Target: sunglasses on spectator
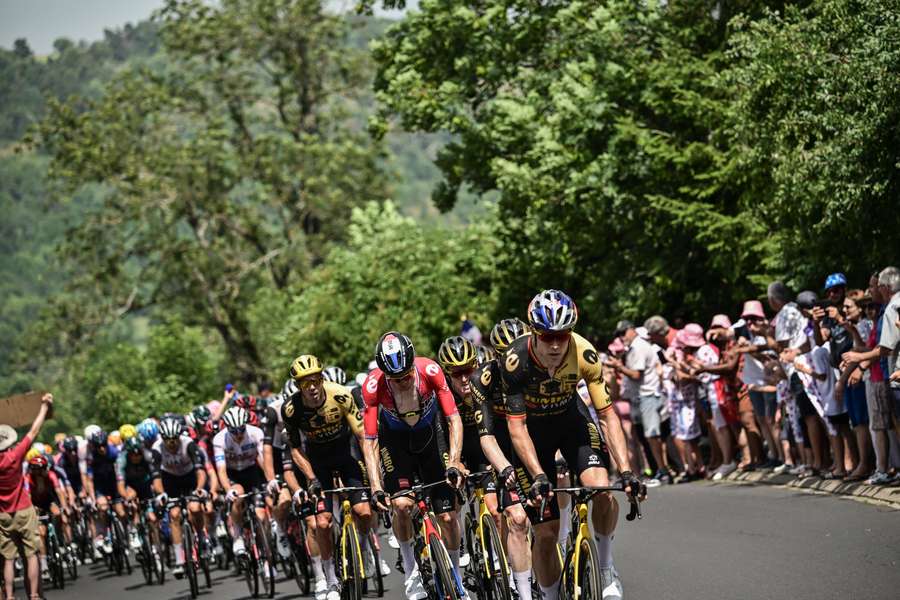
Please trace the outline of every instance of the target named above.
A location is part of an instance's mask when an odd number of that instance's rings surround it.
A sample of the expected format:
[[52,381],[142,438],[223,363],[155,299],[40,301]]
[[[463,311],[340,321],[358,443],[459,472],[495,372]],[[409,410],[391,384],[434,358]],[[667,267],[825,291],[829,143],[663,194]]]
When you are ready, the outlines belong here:
[[537,336],[540,341],[548,344],[568,342],[571,336],[571,332],[537,332]]

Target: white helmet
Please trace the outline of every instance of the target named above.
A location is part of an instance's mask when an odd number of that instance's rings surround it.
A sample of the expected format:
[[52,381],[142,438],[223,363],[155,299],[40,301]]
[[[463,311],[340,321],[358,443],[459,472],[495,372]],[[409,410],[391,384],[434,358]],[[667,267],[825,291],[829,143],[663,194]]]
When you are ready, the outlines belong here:
[[329,366],[323,370],[323,376],[326,381],[336,383],[341,385],[345,385],[347,381],[347,374],[343,369],[337,366]]
[[249,422],[249,414],[244,408],[238,407],[232,407],[224,414],[223,419],[226,426],[230,429],[235,429],[243,427]]
[[84,438],[87,440],[93,439],[94,435],[102,431],[102,429],[97,424],[92,424],[85,427],[84,432]]

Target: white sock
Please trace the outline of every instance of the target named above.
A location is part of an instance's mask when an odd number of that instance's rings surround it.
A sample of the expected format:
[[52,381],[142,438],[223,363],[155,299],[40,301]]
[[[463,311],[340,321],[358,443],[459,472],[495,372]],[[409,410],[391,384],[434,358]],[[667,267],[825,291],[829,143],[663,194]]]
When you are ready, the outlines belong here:
[[571,527],[571,509],[572,505],[571,501],[565,506],[560,508],[560,515],[559,519],[560,521],[558,541],[565,548]]
[[312,566],[315,580],[320,581],[325,579],[325,574],[323,568],[323,564],[322,560],[320,556],[312,556]]
[[329,585],[337,584],[338,580],[336,576],[335,569],[334,558],[326,560],[323,560],[322,563],[326,578]]
[[599,554],[598,559],[599,566],[602,568],[610,568],[613,566],[612,545],[613,536],[608,536],[599,534],[595,534],[594,536],[598,549]]
[[558,600],[559,594],[559,582],[557,582],[548,587],[540,584],[539,585],[543,596],[543,600]]
[[451,562],[458,574],[460,571],[460,549],[452,550],[448,549],[448,553],[450,557]]
[[184,548],[183,544],[173,544],[175,555],[175,561],[176,565],[183,565],[185,562],[185,552]]
[[523,572],[513,572],[513,578],[517,588],[519,597],[519,600],[532,600],[531,579],[531,571],[525,571]]
[[232,535],[233,539],[237,539],[242,537],[242,527],[238,524],[232,523]]
[[404,541],[400,541],[398,540],[404,572],[406,577],[410,576],[416,566],[414,550],[412,540]]

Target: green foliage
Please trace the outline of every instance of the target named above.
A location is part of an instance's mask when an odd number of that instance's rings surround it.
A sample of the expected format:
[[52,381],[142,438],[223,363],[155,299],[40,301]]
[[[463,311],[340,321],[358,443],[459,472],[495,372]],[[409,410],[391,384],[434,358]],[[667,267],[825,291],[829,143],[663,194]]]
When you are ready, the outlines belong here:
[[742,18],[734,23],[737,31],[730,57],[734,64],[725,75],[738,97],[729,123],[735,176],[743,182],[754,216],[776,232],[780,242],[773,258],[778,271],[793,272],[796,283],[821,285],[822,274],[842,270],[857,274],[859,280],[896,257],[900,242],[900,156],[900,3],[895,0],[827,0],[814,3],[806,10],[791,9],[754,23]]
[[391,203],[371,204],[354,210],[347,232],[347,244],[333,248],[324,262],[307,281],[290,291],[286,307],[282,297],[263,294],[255,311],[260,327],[268,331],[267,360],[277,381],[283,378],[292,358],[303,353],[314,353],[327,363],[342,365],[349,370],[363,369],[373,357],[374,344],[381,334],[394,328],[411,336],[419,354],[432,355],[446,336],[457,334],[461,316],[465,315],[483,325],[489,322],[495,301],[492,291],[493,257],[497,249],[493,234],[486,225],[474,225],[460,232],[419,225],[410,218],[401,216]]
[[91,183],[104,185],[108,193],[101,208],[91,213],[67,236],[66,253],[79,267],[79,277],[69,281],[69,293],[56,309],[61,322],[74,324],[72,336],[85,335],[84,324],[101,323],[151,307],[174,312],[218,332],[240,374],[247,380],[264,367],[244,314],[256,289],[285,287],[293,278],[302,277],[323,255],[331,241],[342,238],[341,217],[355,204],[385,196],[377,161],[382,151],[352,120],[345,109],[365,85],[364,54],[346,48],[347,21],[324,12],[319,0],[231,0],[215,6],[196,0],[171,0],[161,10],[160,34],[169,59],[162,70],[134,69],[123,72],[82,113],[71,103],[51,105],[50,116],[39,125],[39,146],[53,156],[52,173],[74,189]]

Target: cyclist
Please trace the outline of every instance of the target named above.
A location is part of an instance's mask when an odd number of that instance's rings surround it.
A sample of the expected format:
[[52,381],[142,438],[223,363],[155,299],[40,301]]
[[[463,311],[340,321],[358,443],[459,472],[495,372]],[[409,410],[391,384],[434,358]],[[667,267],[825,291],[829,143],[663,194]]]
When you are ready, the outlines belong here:
[[[233,553],[237,557],[247,554],[242,533],[244,499],[239,497],[246,492],[252,492],[264,486],[266,482],[262,468],[263,456],[263,433],[261,429],[249,424],[250,417],[247,410],[236,406],[226,410],[223,420],[225,427],[218,432],[213,439],[214,460],[220,484],[226,492],[226,499],[232,503],[230,515],[233,535]],[[267,518],[263,507],[257,506],[257,516],[262,523],[267,523]]]
[[[461,462],[463,428],[461,419],[441,368],[433,360],[416,356],[412,341],[400,332],[390,331],[381,336],[375,351],[377,368],[369,373],[363,386],[365,404],[364,425],[364,452],[374,500],[381,510],[388,510],[387,495],[409,488],[417,476],[425,484],[444,478],[453,486],[459,486],[466,471]],[[407,497],[398,497],[391,502],[394,512],[393,529],[399,544],[405,575],[405,591],[408,598],[418,600],[427,597],[415,559],[411,517],[414,501]],[[460,527],[451,486],[437,486],[430,489],[432,505],[438,518],[445,542],[455,569],[459,572],[460,542]],[[439,413],[443,413],[449,427],[449,449],[446,439]],[[387,469],[382,486],[382,461]],[[448,458],[444,463],[445,450]]]
[[[593,422],[576,389],[580,379],[584,379],[610,449],[627,490],[642,496],[646,493],[639,480],[629,470],[625,439],[602,376],[599,355],[588,341],[572,331],[577,321],[577,309],[573,299],[558,290],[545,290],[534,297],[528,308],[528,319],[533,333],[514,340],[505,352],[501,377],[507,404],[507,423],[514,450],[532,478],[529,491],[532,500],[547,508],[542,515],[534,515],[533,567],[545,600],[558,599],[560,570],[556,552],[559,524],[559,510],[548,474],[556,475],[555,453],[559,450],[572,471],[584,486],[608,486],[608,455],[597,426]],[[612,537],[618,515],[618,505],[609,493],[594,496],[592,517],[599,554],[603,599],[617,599],[622,597],[622,587],[612,562]]]
[[107,533],[112,524],[108,522],[107,511],[111,503],[115,515],[122,523],[123,528],[127,530],[127,521],[125,511],[117,488],[115,465],[119,452],[117,448],[109,442],[107,434],[98,428],[90,430],[88,440],[88,447],[84,483],[89,504],[97,507],[100,522],[104,532],[95,538],[95,550],[100,549],[109,555],[112,551]]
[[[162,507],[168,503],[168,499],[194,496],[188,504],[189,518],[200,537],[204,531],[203,513],[199,500],[205,497],[206,474],[202,455],[196,443],[187,436],[182,421],[173,417],[163,418],[159,426],[160,439],[155,442],[152,449],[153,489],[156,494],[157,504]],[[184,577],[185,552],[181,526],[181,506],[174,505],[169,511],[172,542],[175,554],[175,568],[172,573],[178,580]]]
[[519,595],[519,600],[530,600],[532,596],[531,581],[531,547],[528,537],[528,517],[517,493],[515,459],[506,419],[507,411],[501,383],[501,367],[507,349],[512,342],[530,331],[520,319],[512,318],[499,321],[490,332],[490,342],[496,352],[496,358],[479,366],[471,377],[472,393],[479,405],[479,432],[482,450],[505,484],[503,502],[506,519],[502,521],[501,535],[505,538],[514,582]]
[[[154,494],[152,487],[153,474],[152,461],[152,451],[146,451],[136,437],[132,436],[126,439],[123,445],[123,450],[119,455],[116,462],[116,472],[118,492],[132,508],[132,522],[134,526],[131,530],[130,542],[133,549],[140,549],[140,541],[137,536],[137,526],[139,518],[140,502],[153,499]],[[151,523],[155,523],[155,515],[150,510],[148,517]]]
[[[328,585],[327,600],[340,599],[340,585],[335,572],[332,530],[332,497],[322,495],[323,487],[332,487],[333,473],[338,472],[345,487],[357,487],[365,485],[364,468],[351,440],[362,437],[362,417],[347,388],[338,384],[324,381],[321,362],[314,355],[301,355],[293,361],[289,372],[298,389],[281,407],[282,418],[291,443],[293,458],[308,481],[308,492],[316,501],[316,526],[315,533]],[[350,500],[359,530],[361,542],[367,539],[373,517],[367,491],[357,491],[350,494]]]
[[[215,531],[216,522],[218,514],[213,504],[213,500],[219,493],[220,488],[213,460],[212,439],[212,428],[208,427],[211,422],[211,412],[207,406],[201,405],[192,410],[191,417],[193,424],[188,433],[192,440],[197,444],[202,456],[207,477],[205,490],[209,493],[202,503],[207,533]],[[223,552],[215,535],[209,535],[208,540],[214,552],[218,555]]]
[[144,448],[148,450],[152,449],[159,436],[159,428],[158,424],[155,420],[148,418],[140,423],[137,428],[139,438]]
[[[263,467],[265,476],[267,480],[267,490],[271,496],[266,500],[272,510],[273,517],[273,530],[275,537],[275,544],[282,559],[291,560],[291,550],[289,541],[287,537],[287,520],[290,513],[291,493],[289,489],[281,485],[280,481],[283,477],[284,469],[284,441],[282,435],[283,425],[281,417],[281,408],[284,401],[284,395],[269,396],[266,408],[262,415],[261,426],[264,434],[263,439]],[[269,390],[270,386],[263,384],[264,389]]]
[[[67,520],[65,514],[67,507],[67,496],[64,485],[53,470],[49,468],[49,461],[41,452],[35,449],[30,449],[26,455],[28,466],[28,472],[26,476],[26,484],[30,491],[32,503],[39,513],[50,515],[53,520],[58,531],[62,532]],[[42,522],[39,530],[41,541],[41,568],[43,573],[47,573],[47,546],[46,542],[47,528]]]

